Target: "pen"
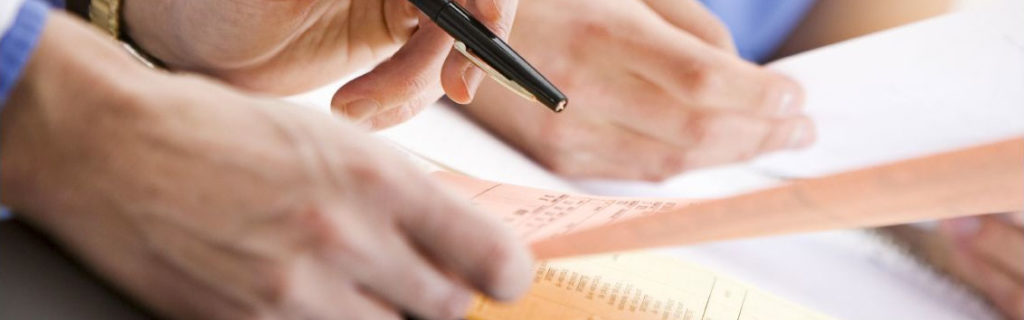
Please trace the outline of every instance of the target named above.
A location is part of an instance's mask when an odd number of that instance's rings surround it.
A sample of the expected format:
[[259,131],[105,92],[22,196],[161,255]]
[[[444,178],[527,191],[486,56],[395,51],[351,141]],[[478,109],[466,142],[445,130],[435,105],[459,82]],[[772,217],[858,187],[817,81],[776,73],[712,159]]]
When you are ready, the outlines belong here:
[[498,82],[529,100],[538,101],[556,113],[564,109],[568,101],[565,95],[518,54],[504,41],[498,37],[460,5],[452,0],[410,0],[421,11],[456,40],[454,47]]

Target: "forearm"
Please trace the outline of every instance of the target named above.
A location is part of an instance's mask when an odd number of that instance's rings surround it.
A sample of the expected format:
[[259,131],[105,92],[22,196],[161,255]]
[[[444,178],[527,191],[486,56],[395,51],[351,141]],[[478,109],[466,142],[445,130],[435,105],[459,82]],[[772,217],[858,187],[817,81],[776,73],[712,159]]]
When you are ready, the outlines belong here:
[[95,116],[110,113],[104,108],[128,108],[131,104],[122,102],[131,101],[130,93],[145,70],[108,40],[79,21],[64,14],[56,13],[49,18],[35,50],[20,79],[12,92],[0,117],[0,199],[5,204],[26,214],[47,211],[40,207],[54,201],[41,198],[60,173],[60,163],[52,160],[70,161],[74,159],[62,159],[60,153],[63,148],[74,147],[95,122]]

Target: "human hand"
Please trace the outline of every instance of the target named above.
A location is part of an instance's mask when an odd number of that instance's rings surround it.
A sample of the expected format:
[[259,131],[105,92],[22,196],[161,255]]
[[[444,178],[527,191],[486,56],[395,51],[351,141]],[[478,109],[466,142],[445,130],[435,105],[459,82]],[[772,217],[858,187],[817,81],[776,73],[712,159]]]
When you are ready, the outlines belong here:
[[138,66],[108,41],[69,18],[55,13],[49,20],[34,57],[0,117],[2,202],[56,238],[98,273],[161,315],[179,319],[339,319],[399,319],[400,310],[425,318],[453,318],[464,312],[474,289],[498,299],[511,299],[524,292],[529,282],[531,262],[526,250],[501,223],[458,200],[350,124],[280,101],[248,97],[201,78],[157,73]]
[[940,234],[951,244],[945,269],[950,273],[975,289],[983,295],[1009,319],[1024,319],[1024,227],[1022,227],[1022,214],[975,217],[968,217],[943,221],[940,225]]
[[[348,83],[337,91],[332,102],[333,109],[369,126],[386,127],[405,120],[442,95],[442,88],[454,101],[469,102],[485,74],[452,48],[453,41],[445,32],[424,16],[407,0],[315,0],[293,1],[260,0],[211,1],[155,0],[129,0],[124,5],[125,20],[131,37],[147,51],[173,68],[206,73],[246,89],[279,94],[294,94],[312,89],[377,65],[372,71]],[[466,0],[467,7],[498,35],[504,37],[511,26],[517,0]]]
[[801,114],[802,90],[797,84],[783,76],[741,60],[734,52],[729,34],[719,21],[696,1],[645,0],[603,1],[577,0],[526,0],[521,2],[516,18],[517,30],[511,36],[510,43],[570,97],[570,107],[558,115],[517,97],[498,85],[486,83],[479,89],[477,100],[465,110],[553,171],[566,176],[656,180],[668,178],[685,170],[748,159],[764,152],[805,146],[814,139],[812,123]]

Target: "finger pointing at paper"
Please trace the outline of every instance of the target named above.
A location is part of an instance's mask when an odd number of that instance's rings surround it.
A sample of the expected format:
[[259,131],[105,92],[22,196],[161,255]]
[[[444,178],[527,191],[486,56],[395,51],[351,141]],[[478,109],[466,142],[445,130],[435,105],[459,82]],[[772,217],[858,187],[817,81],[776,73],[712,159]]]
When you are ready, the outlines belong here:
[[[519,99],[499,85],[485,82],[476,101],[467,111],[537,160],[557,172],[569,176],[661,180],[690,169],[749,159],[761,153],[805,146],[814,140],[814,127],[801,113],[803,93],[800,86],[784,76],[744,61],[736,55],[728,31],[700,4],[694,1],[635,0],[598,2],[582,0],[524,0],[520,5],[510,43],[570,97],[574,104],[562,114],[555,115]],[[572,15],[553,18],[551,12],[572,11]]]

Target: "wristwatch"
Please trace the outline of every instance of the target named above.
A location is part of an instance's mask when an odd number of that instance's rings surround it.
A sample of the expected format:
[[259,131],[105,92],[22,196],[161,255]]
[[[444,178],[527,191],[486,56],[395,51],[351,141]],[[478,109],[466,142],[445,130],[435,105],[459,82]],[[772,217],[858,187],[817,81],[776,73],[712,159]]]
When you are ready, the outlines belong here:
[[121,0],[91,0],[88,11],[89,19],[93,25],[99,28],[119,42],[125,50],[137,60],[148,67],[155,69],[163,68],[163,64],[154,58],[136,45],[127,35],[123,29],[122,23]]

